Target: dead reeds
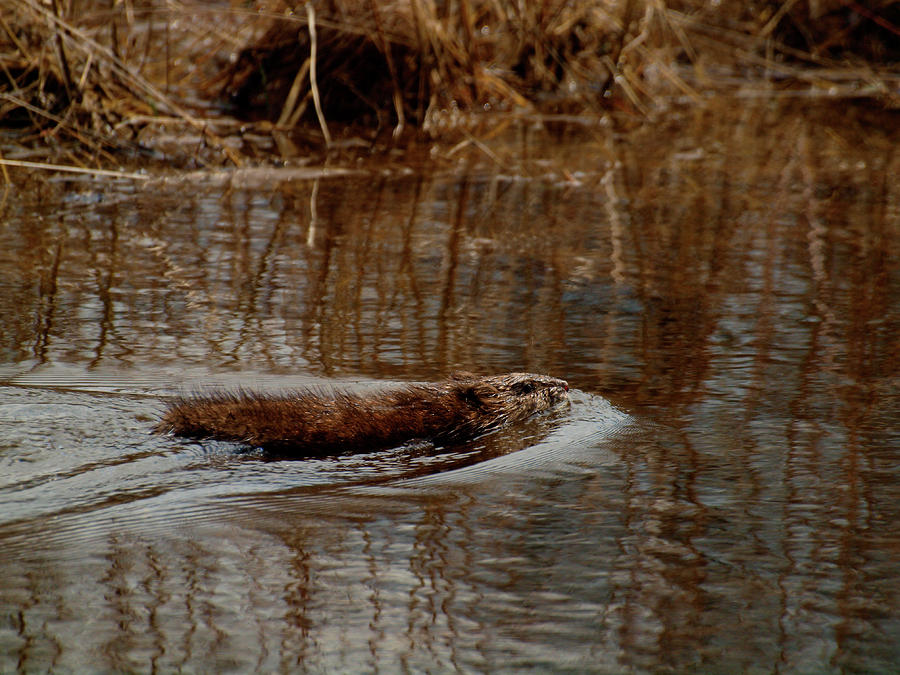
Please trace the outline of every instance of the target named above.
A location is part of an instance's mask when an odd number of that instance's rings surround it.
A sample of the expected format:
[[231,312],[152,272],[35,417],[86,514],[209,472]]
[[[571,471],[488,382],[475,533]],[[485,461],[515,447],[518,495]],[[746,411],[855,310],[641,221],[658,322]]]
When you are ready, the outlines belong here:
[[106,163],[121,154],[149,157],[160,150],[144,136],[149,126],[158,137],[159,129],[170,123],[193,130],[204,143],[217,147],[236,162],[238,157],[219,139],[210,126],[182,102],[190,98],[179,87],[179,80],[194,76],[196,60],[186,62],[192,42],[190,32],[172,29],[181,13],[175,3],[164,7],[155,3],[103,3],[92,0],[53,0],[52,4],[34,0],[4,0],[0,5],[0,122],[4,128],[21,131],[17,141],[22,156],[58,159],[60,153],[76,164]]
[[[397,132],[408,124],[438,132],[453,112],[500,111],[520,110],[580,114],[598,110],[614,79],[617,61],[633,23],[641,17],[637,2],[567,2],[553,0],[537,3],[468,0],[441,5],[423,0],[395,0],[389,3],[369,1],[323,3],[316,11],[318,47],[313,51],[308,28],[291,20],[275,20],[263,37],[244,48],[227,75],[223,90],[240,115],[253,119],[265,118],[290,127],[306,116],[311,119],[308,104],[317,89],[311,86],[310,58],[317,57],[322,107],[327,119]],[[305,94],[298,97],[297,90],[302,84]],[[299,8],[293,9],[291,17],[299,16]]]
[[307,145],[330,145],[333,136],[399,139],[413,130],[430,138],[445,137],[478,121],[516,116],[588,116],[612,109],[626,109],[640,117],[677,95],[701,102],[701,92],[738,92],[742,95],[790,95],[868,98],[896,108],[900,99],[900,0],[880,0],[865,5],[849,0],[762,0],[752,5],[681,0],[548,0],[528,4],[509,0],[388,0],[326,0],[302,4],[272,0],[250,9],[156,0],[109,2],[102,0],[0,0],[0,126],[19,131],[20,158],[55,159],[59,148],[70,153],[69,161],[104,164],[122,153],[178,161],[240,161],[247,144],[231,117],[256,123],[255,134],[280,134]]
[[514,2],[510,0],[460,0],[441,4],[422,0],[396,0],[386,3],[335,0],[317,5],[319,49],[311,49],[307,27],[296,25],[302,6],[287,6],[292,20],[276,20],[262,37],[242,50],[222,89],[242,117],[268,119],[288,128],[313,117],[305,105],[317,92],[309,76],[310,57],[318,51],[321,102],[325,118],[381,129],[392,124],[402,129],[408,120],[434,134],[458,123],[457,112],[474,113],[489,111],[585,115],[619,103],[644,112],[672,92],[698,97],[698,89],[798,91],[848,97],[868,96],[897,104],[899,75],[890,68],[900,57],[900,1],[883,0],[872,10],[853,2],[772,0],[752,6],[686,1],[638,0]]

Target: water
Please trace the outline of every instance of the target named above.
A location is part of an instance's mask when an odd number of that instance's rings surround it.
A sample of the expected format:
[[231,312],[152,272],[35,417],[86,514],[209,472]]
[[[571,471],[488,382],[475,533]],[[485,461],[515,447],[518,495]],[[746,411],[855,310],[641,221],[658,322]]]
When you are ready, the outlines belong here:
[[[630,130],[591,126],[542,132],[529,126],[490,147],[499,164],[476,148],[434,165],[377,161],[342,172],[246,170],[137,182],[15,176],[0,237],[0,671],[317,671],[865,672],[890,670],[900,658],[900,598],[898,342],[898,169],[896,125],[878,111],[765,105],[712,107]],[[433,449],[423,446],[304,461],[274,461],[223,443],[195,443],[151,434],[168,394],[208,387],[376,386],[433,379],[459,369],[488,373],[528,369],[569,379],[571,405],[458,447]]]

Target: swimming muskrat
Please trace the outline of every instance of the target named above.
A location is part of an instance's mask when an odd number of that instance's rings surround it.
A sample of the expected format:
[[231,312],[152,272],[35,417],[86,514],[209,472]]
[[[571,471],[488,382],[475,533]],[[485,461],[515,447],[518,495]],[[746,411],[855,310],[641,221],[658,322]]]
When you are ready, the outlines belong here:
[[274,394],[240,391],[175,398],[154,431],[192,438],[239,442],[271,451],[300,453],[310,455],[349,450],[366,450],[396,447],[414,440],[426,440],[438,443],[460,442],[526,418],[567,398],[568,384],[563,380],[541,375],[518,373],[481,377],[466,373],[456,373],[443,382],[420,384],[362,394],[303,390]]

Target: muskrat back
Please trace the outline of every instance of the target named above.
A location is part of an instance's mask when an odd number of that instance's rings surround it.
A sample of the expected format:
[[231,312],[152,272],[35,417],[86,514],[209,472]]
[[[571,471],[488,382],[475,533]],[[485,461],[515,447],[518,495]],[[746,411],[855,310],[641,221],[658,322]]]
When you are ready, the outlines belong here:
[[458,373],[443,382],[411,385],[364,394],[302,390],[271,394],[243,390],[177,398],[171,401],[155,431],[191,438],[238,442],[267,450],[311,455],[350,450],[366,450],[393,447],[415,440],[426,440],[438,443],[460,442],[523,419],[553,406],[567,398],[568,386],[565,381],[547,376],[523,373],[478,377],[468,373]]

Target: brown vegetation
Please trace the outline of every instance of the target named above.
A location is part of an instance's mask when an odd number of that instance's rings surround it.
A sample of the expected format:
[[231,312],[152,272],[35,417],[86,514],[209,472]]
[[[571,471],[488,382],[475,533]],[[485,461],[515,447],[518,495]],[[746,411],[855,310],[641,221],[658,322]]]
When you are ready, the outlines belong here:
[[78,151],[70,160],[106,163],[116,150],[150,156],[167,147],[160,131],[173,124],[181,136],[189,129],[198,134],[198,143],[210,143],[233,155],[196,111],[204,94],[198,96],[200,77],[223,66],[224,51],[240,47],[237,41],[226,39],[226,30],[209,26],[210,14],[193,14],[186,8],[151,0],[116,3],[93,0],[0,0],[0,127],[15,133],[16,154],[31,158],[57,157],[59,152]]
[[700,90],[742,89],[767,95],[784,90],[810,95],[870,98],[896,107],[900,89],[896,66],[900,58],[900,1],[891,0],[862,3],[851,0],[764,0],[741,4],[678,0],[545,0],[539,3],[475,0],[436,3],[423,0],[334,0],[286,6],[281,0],[249,10],[149,0],[110,3],[97,0],[0,0],[0,127],[16,130],[15,143],[27,156],[56,154],[59,147],[78,150],[82,160],[105,163],[110,151],[163,152],[168,161],[217,156],[239,163],[243,139],[221,140],[238,129],[232,119],[257,122],[256,131],[289,132],[306,143],[329,144],[337,129],[372,139],[389,130],[397,138],[412,128],[438,138],[484,111],[544,115],[581,115],[617,107],[645,113],[675,93],[699,99]]

